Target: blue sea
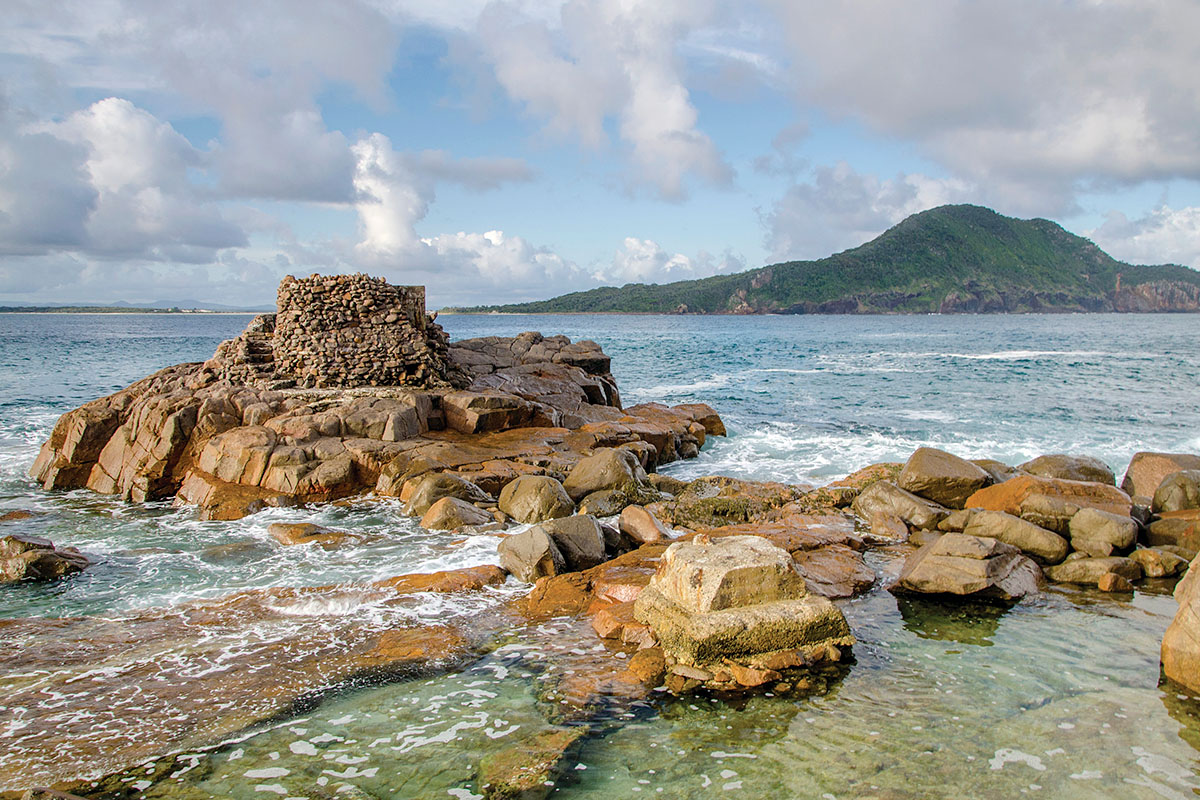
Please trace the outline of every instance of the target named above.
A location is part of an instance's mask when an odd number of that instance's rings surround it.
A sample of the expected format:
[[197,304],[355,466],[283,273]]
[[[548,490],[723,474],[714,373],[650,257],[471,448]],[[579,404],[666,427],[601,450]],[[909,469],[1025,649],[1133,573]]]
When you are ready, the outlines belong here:
[[[898,601],[880,588],[842,605],[857,638],[854,662],[826,693],[810,697],[657,699],[602,719],[551,792],[554,797],[926,798],[931,797],[1173,798],[1200,795],[1200,704],[1159,680],[1158,646],[1176,607],[1167,586],[1147,586],[1129,599],[1058,590],[1005,612]],[[1044,452],[1097,455],[1120,476],[1135,451],[1200,452],[1200,315],[844,316],[699,317],[572,315],[443,315],[438,320],[454,339],[535,331],[596,340],[611,357],[624,402],[708,402],[725,418],[730,436],[710,439],[698,459],[665,468],[682,479],[708,474],[821,485],[876,461],[901,461],[921,444],[1017,464]],[[495,539],[431,536],[392,505],[271,510],[239,522],[202,522],[164,502],[136,508],[85,492],[46,495],[24,475],[59,414],[170,364],[203,360],[248,323],[249,315],[0,315],[0,509],[39,512],[32,521],[2,524],[83,549],[98,562],[86,572],[57,584],[0,587],[0,618],[81,616],[112,619],[250,588],[360,582],[406,573],[495,562]],[[333,693],[295,719],[278,721],[192,755],[206,766],[168,780],[131,782],[130,797],[256,797],[478,798],[475,768],[485,755],[549,724],[536,688],[547,672],[543,650],[567,634],[550,624],[539,631],[514,633],[497,649],[457,673]],[[347,552],[280,547],[266,533],[267,523],[306,520],[373,534],[372,542]],[[39,710],[7,708],[0,699],[0,760],[30,757],[18,718]],[[433,621],[479,611],[430,603],[409,613]],[[331,615],[374,615],[376,610],[340,607],[313,611],[312,625]],[[210,558],[211,547],[247,543],[235,560]],[[900,565],[872,554],[870,564],[885,578]],[[512,582],[492,596],[497,604],[525,590]],[[27,681],[29,675],[0,675],[0,689]]]

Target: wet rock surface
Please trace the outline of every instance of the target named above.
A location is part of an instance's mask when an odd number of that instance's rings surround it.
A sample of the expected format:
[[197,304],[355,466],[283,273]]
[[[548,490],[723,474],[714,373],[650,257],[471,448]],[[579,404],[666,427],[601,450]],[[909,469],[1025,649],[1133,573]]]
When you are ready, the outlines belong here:
[[38,537],[19,534],[0,535],[0,584],[26,580],[46,581],[58,579],[81,571],[89,566],[90,560],[76,549],[68,547],[57,548],[49,540]]
[[1010,601],[1038,593],[1042,572],[1032,560],[1022,555],[1018,547],[993,538],[947,532],[936,540],[925,545],[907,560],[896,584],[892,588],[893,592],[969,597]]

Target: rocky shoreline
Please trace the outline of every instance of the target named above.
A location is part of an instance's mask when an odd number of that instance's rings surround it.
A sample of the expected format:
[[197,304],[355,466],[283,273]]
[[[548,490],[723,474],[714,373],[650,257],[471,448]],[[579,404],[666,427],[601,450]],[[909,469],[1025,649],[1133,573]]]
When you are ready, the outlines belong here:
[[[146,796],[177,767],[173,754],[209,747],[339,687],[437,673],[477,659],[503,631],[532,630],[552,619],[566,626],[546,648],[551,659],[572,666],[540,688],[552,728],[519,741],[478,765],[478,787],[488,797],[540,797],[605,709],[647,701],[656,692],[819,694],[853,663],[854,636],[838,604],[882,583],[867,554],[903,564],[884,588],[949,604],[974,600],[1007,605],[1056,587],[1129,594],[1138,581],[1183,575],[1200,548],[1200,456],[1148,453],[1134,455],[1122,483],[1096,458],[1051,454],[1014,467],[921,447],[905,463],[874,464],[826,487],[743,481],[718,475],[684,482],[656,473],[659,466],[696,455],[708,438],[726,433],[718,413],[704,404],[622,406],[607,356],[596,344],[534,334],[446,343],[432,317],[410,313],[412,297],[356,279],[347,287],[335,282],[314,295],[348,296],[380,330],[365,337],[355,318],[329,316],[337,340],[393,336],[389,327],[406,318],[387,377],[412,374],[413,385],[371,386],[373,364],[354,347],[318,351],[345,357],[337,386],[268,358],[263,345],[279,332],[278,321],[259,319],[208,362],[172,367],[62,416],[30,472],[46,490],[87,488],[134,502],[173,498],[205,519],[238,519],[270,506],[399,499],[425,530],[496,535],[498,566],[399,576],[364,584],[255,591],[113,619],[7,620],[0,635],[23,644],[0,657],[5,672],[36,676],[9,688],[8,704],[35,707],[47,692],[73,697],[80,706],[24,719],[23,746],[0,767],[0,797],[16,797],[35,784],[97,797],[117,797],[135,774],[153,774]],[[1162,645],[1163,674],[1187,690],[1200,693],[1200,594],[1192,571],[1177,587],[1180,610]],[[85,569],[78,554],[22,538],[17,517],[0,526],[4,576],[56,580],[72,570],[20,568],[52,557]],[[290,608],[348,602],[377,604],[385,621],[378,626],[296,624]],[[365,544],[357,532],[302,523],[270,526],[280,546],[350,549]],[[424,625],[386,613],[428,593],[449,593],[487,609]],[[259,648],[222,648],[276,630]],[[149,681],[148,664],[179,663]],[[319,342],[321,326],[306,321],[307,343]],[[418,367],[403,367],[406,346]],[[498,605],[498,586],[513,591]]]

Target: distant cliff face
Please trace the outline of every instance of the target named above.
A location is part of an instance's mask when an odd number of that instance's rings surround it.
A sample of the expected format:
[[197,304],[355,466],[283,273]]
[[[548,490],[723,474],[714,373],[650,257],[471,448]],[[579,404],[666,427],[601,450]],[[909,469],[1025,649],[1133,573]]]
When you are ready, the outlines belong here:
[[1113,310],[1121,312],[1200,312],[1200,287],[1189,283],[1163,280],[1144,283],[1127,288],[1123,287],[1114,292],[1112,298]]

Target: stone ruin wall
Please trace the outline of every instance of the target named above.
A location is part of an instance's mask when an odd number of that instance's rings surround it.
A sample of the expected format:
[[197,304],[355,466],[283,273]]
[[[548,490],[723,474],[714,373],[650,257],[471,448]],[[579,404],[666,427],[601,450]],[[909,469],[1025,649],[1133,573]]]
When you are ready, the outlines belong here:
[[279,287],[272,342],[275,373],[296,380],[299,385],[321,387],[384,386],[447,386],[460,382],[448,367],[448,335],[425,313],[425,290],[423,286],[395,286],[364,274],[283,279]]

